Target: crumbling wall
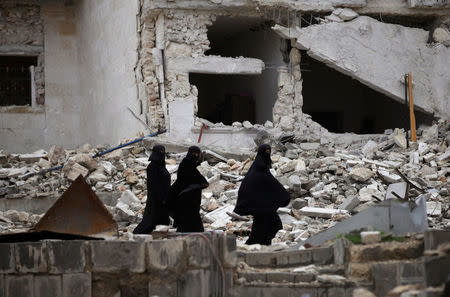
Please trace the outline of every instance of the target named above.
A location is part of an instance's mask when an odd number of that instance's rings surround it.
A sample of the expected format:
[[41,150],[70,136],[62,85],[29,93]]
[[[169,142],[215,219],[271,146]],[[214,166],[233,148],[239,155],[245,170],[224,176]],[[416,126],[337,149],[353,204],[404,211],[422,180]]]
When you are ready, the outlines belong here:
[[41,16],[41,8],[39,4],[34,1],[25,1],[21,2],[4,0],[0,4],[0,55],[30,55],[37,56],[38,65],[34,67],[35,96],[32,100],[32,105],[39,104],[44,104],[44,95],[45,91],[44,76],[44,37],[43,22]]
[[[205,52],[209,49],[208,30],[218,16],[239,17],[259,17],[263,20],[263,14],[255,9],[242,5],[241,10],[236,9],[232,10],[208,9],[199,10],[183,9],[155,9],[155,2],[149,1],[143,1],[141,16],[141,51],[139,66],[142,71],[142,80],[145,91],[140,92],[149,104],[149,123],[157,125],[162,123],[169,124],[170,133],[177,139],[195,138],[201,123],[196,119],[198,89],[189,83],[189,72],[203,73],[250,74],[259,74],[261,70],[256,60],[247,58],[223,58],[215,56],[205,56]],[[295,78],[300,78],[299,59],[292,63],[285,75],[280,73],[278,99],[274,113],[275,125],[279,125],[282,118],[284,128],[291,131],[301,109],[296,106],[301,100],[301,92],[296,94],[295,91],[301,90],[301,84],[295,84]],[[227,137],[234,133],[243,133],[248,136],[258,132],[248,133],[254,126],[247,124],[233,127],[225,131],[223,127],[218,127],[223,138],[230,138],[230,145],[232,137]],[[163,78],[159,73],[158,66],[164,64]],[[154,56],[159,50],[164,50],[163,57]],[[206,134],[214,134],[215,128],[203,132]],[[148,33],[143,28],[149,28]]]
[[279,126],[283,131],[291,131],[295,129],[299,129],[299,122],[302,118],[302,112],[303,100],[301,90],[302,92],[302,86],[300,66],[301,56],[299,50],[293,47],[290,52],[290,63],[289,68],[279,68],[278,84],[279,88],[278,97],[273,109],[273,116],[274,124]]

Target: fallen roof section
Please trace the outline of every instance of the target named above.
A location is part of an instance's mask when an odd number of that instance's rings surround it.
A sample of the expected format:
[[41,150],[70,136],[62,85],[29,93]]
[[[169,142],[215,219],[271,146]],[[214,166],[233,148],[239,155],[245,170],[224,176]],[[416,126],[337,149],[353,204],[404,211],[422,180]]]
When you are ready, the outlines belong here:
[[450,93],[450,74],[448,70],[448,61],[450,61],[450,49],[440,44],[433,45],[427,44],[429,32],[419,29],[383,23],[366,16],[361,16],[352,21],[341,23],[333,22],[310,26],[305,28],[288,28],[277,25],[273,29],[283,37],[294,39],[294,46],[302,50],[306,50],[308,55],[332,68],[357,80],[377,91],[401,102],[404,102],[404,74],[412,73],[414,87],[413,91],[415,105],[426,112],[445,118],[450,116],[450,104],[448,100]]

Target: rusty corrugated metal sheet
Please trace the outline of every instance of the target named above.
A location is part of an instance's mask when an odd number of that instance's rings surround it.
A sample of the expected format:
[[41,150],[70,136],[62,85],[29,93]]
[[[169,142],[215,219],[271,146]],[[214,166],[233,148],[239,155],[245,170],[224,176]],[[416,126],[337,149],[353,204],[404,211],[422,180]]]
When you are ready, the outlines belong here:
[[113,235],[117,234],[117,224],[107,209],[91,188],[86,182],[82,176],[79,176],[72,184],[44,215],[39,222],[35,225],[34,230],[39,231],[49,231],[63,233],[82,235],[88,236],[97,234],[108,235]]

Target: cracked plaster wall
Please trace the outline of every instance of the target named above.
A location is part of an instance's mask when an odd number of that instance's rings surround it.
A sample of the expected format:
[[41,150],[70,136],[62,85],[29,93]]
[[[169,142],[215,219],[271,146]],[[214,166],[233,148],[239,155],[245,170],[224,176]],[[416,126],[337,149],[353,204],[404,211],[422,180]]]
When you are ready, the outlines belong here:
[[[148,121],[152,128],[165,123],[162,99],[167,102],[170,133],[177,139],[196,139],[201,122],[196,119],[198,90],[195,86],[190,84],[188,72],[173,68],[165,69],[164,86],[158,73],[158,60],[155,56],[155,48],[158,48],[157,39],[161,37],[166,64],[172,65],[171,59],[193,58],[199,60],[209,48],[208,29],[218,16],[230,16],[261,17],[260,13],[253,9],[231,10],[196,10],[170,9],[154,9],[151,1],[143,1],[141,15],[141,39],[140,60],[137,75],[140,82],[140,99],[148,104]],[[294,124],[298,125],[298,120],[301,115],[301,87],[300,60],[298,51],[294,51],[295,62],[286,69],[280,69],[278,98],[275,104],[273,115],[275,125],[287,130],[293,130]],[[254,135],[259,131],[247,131],[243,128],[221,128],[215,131],[224,139],[224,134],[229,136],[226,144],[237,145],[232,134]],[[214,129],[205,132],[204,141],[208,142],[208,138],[214,138],[213,142],[217,142],[216,137],[207,134],[214,134]],[[163,15],[164,25],[161,32],[156,28]],[[163,86],[165,98],[159,98]],[[252,147],[252,142],[240,141]],[[217,69],[219,73],[222,66],[218,65]],[[214,59],[214,56],[205,56],[209,59]]]

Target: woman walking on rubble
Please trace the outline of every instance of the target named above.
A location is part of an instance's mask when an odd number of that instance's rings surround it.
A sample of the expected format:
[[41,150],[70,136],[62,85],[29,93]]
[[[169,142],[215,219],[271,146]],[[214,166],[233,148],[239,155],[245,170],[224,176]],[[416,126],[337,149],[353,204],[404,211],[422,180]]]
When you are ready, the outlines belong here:
[[240,215],[253,215],[253,223],[251,233],[246,244],[257,244],[270,245],[278,230],[282,229],[282,224],[280,218],[277,213],[277,208],[287,206],[290,200],[289,194],[286,190],[269,171],[272,162],[270,157],[271,147],[267,143],[259,146],[256,158],[245,177],[239,189],[237,203],[234,212]]
[[149,160],[151,161],[146,170],[147,174],[147,200],[142,221],[138,225],[133,232],[135,234],[149,234],[155,229],[156,225],[170,225],[168,206],[167,200],[168,196],[168,191],[170,184],[170,175],[165,166],[165,147],[160,145],[155,145],[152,150]]
[[170,207],[173,214],[174,221],[177,226],[177,232],[203,232],[204,230],[203,224],[200,216],[201,190],[209,186],[206,180],[196,168],[199,164],[200,150],[197,146],[190,146],[187,154],[180,164],[177,173],[177,181],[169,188],[169,195]]

